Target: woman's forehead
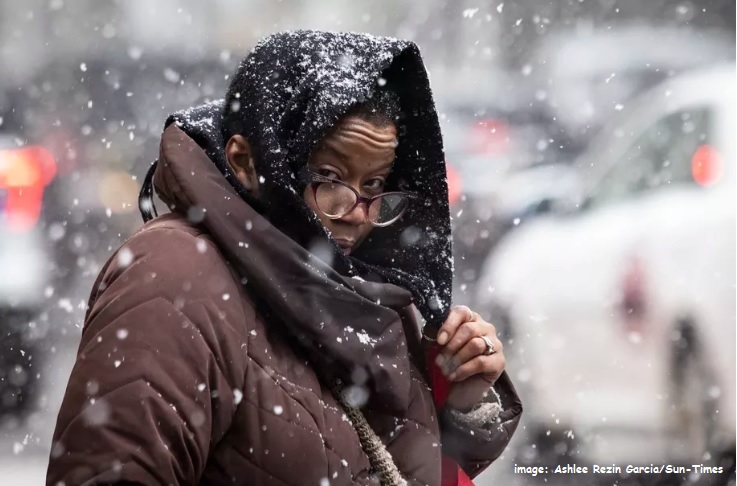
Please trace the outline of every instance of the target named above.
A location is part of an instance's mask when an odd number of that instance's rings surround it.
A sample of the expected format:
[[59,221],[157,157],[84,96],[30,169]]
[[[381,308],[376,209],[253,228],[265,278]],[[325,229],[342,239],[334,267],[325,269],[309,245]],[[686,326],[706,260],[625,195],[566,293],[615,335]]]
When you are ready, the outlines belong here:
[[321,143],[321,147],[334,153],[344,160],[352,158],[367,158],[389,161],[393,160],[397,143],[397,133],[396,126],[388,121],[383,123],[371,121],[355,116],[349,116],[342,119]]
[[380,145],[389,144],[396,146],[397,129],[395,124],[389,121],[384,121],[370,120],[362,116],[354,115],[342,117],[327,137],[344,134],[353,134],[362,135],[369,138],[369,141]]

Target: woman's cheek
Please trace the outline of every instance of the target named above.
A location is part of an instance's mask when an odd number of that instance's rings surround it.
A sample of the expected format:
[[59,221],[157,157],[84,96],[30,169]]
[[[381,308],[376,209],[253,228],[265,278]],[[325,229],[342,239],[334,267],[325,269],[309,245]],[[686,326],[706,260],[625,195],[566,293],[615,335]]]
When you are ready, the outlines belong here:
[[305,190],[303,194],[304,201],[307,205],[316,215],[325,228],[331,231],[331,220],[325,216],[318,210],[315,202],[314,195],[312,188],[308,186]]

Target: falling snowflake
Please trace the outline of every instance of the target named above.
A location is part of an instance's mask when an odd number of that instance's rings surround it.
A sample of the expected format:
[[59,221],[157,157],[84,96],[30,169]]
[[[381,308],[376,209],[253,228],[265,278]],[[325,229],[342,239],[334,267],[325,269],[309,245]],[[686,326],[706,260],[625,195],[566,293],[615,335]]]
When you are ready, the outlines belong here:
[[469,18],[469,19],[473,18],[475,14],[479,11],[479,8],[471,8],[463,11],[463,17],[465,18]]
[[59,300],[57,304],[59,308],[60,308],[67,312],[68,313],[72,313],[74,309],[74,308],[70,300],[71,299],[64,298]]
[[125,247],[118,252],[117,260],[120,266],[124,268],[128,267],[133,261],[134,256],[131,250]]

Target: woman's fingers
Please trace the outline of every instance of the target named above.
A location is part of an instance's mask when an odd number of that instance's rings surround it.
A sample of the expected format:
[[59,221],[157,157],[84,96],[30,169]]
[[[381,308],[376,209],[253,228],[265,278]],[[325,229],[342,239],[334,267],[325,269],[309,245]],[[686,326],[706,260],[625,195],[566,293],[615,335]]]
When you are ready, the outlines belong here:
[[465,322],[459,326],[443,348],[440,355],[444,361],[448,361],[466,345],[470,341],[474,339],[475,337],[487,334],[484,324],[486,323],[472,321]]
[[[486,377],[491,377],[495,380],[504,368],[504,359],[502,351],[502,343],[497,339],[495,327],[465,306],[455,306],[438,333],[437,342],[444,347],[435,361],[446,376],[453,377],[453,381],[459,381],[475,374],[482,373]],[[482,336],[489,338],[493,344],[495,352],[491,355],[485,355],[488,346]]]
[[453,382],[459,382],[477,374],[482,375],[485,380],[492,384],[497,380],[502,373],[505,367],[505,359],[503,354],[499,353],[495,353],[491,355],[480,355],[461,365],[453,372],[449,376],[449,380]]
[[450,375],[460,366],[472,360],[476,357],[485,354],[487,350],[487,345],[485,340],[481,336],[485,336],[490,339],[494,347],[494,354],[501,354],[503,346],[496,336],[492,329],[484,333],[482,328],[482,334],[479,334],[467,341],[455,355],[444,361],[442,368],[445,375]]
[[472,312],[470,308],[464,305],[459,305],[452,308],[446,320],[439,330],[437,337],[437,343],[444,346],[456,332],[459,327],[465,322],[473,320],[476,314]]

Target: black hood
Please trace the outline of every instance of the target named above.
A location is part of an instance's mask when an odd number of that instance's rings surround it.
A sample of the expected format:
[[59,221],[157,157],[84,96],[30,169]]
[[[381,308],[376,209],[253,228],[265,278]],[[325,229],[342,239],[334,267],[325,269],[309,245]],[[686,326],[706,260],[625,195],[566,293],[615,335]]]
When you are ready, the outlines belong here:
[[[297,31],[275,34],[262,40],[239,66],[226,99],[189,109],[169,117],[165,126],[175,123],[200,145],[243,198],[268,218],[275,226],[308,250],[325,241],[330,253],[327,258],[339,273],[360,276],[370,280],[381,279],[410,290],[424,318],[435,327],[444,322],[450,307],[453,266],[447,184],[441,134],[427,75],[417,46],[412,42],[363,34]],[[304,187],[297,175],[307,163],[311,152],[340,118],[383,86],[389,86],[398,94],[402,113],[396,159],[387,184],[389,190],[399,189],[413,192],[420,196],[399,222],[385,228],[374,228],[368,239],[348,257],[344,255],[302,198]],[[224,157],[224,138],[239,132],[249,139],[254,149],[256,170],[260,178],[260,199],[256,202],[230,172]],[[141,193],[143,219],[151,216],[146,200],[153,191],[148,176]],[[223,125],[231,109],[238,113],[238,122]]]

